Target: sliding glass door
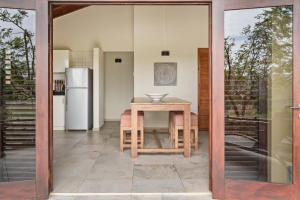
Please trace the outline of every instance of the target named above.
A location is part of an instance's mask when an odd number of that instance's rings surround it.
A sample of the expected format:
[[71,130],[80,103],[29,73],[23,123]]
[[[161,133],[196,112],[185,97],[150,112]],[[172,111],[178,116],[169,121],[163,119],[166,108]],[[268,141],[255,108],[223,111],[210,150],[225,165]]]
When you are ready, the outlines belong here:
[[262,181],[267,182],[289,184],[292,182],[293,157],[293,107],[293,67],[293,6],[277,6],[271,7],[225,11],[225,49],[224,53],[225,59],[224,75],[225,97],[225,177],[230,179]]
[[35,121],[36,117],[35,106],[35,44],[36,29],[35,24],[36,18],[36,14],[34,10],[30,10],[31,5],[19,5],[15,2],[0,3],[0,99],[0,199],[14,198],[27,199],[35,197],[36,158],[35,137]]
[[[225,111],[220,113],[223,118],[219,121],[212,121],[213,126],[219,125],[223,131],[212,133],[220,136],[219,141],[213,142],[223,147],[216,155],[224,162],[214,163],[222,172],[218,174],[213,171],[213,191],[219,199],[299,199],[299,174],[300,118],[300,97],[299,92],[300,84],[300,65],[299,58],[300,50],[299,45],[300,25],[299,14],[300,4],[296,1],[256,1],[232,0],[224,2],[223,8],[224,14],[218,18],[223,21],[223,45],[219,45],[223,48],[222,83],[212,81],[212,85],[218,85],[223,89],[222,99],[218,99],[211,105],[214,110],[214,104],[222,105]],[[224,187],[215,185],[217,176],[220,181],[224,183]],[[220,70],[221,66],[212,66]]]

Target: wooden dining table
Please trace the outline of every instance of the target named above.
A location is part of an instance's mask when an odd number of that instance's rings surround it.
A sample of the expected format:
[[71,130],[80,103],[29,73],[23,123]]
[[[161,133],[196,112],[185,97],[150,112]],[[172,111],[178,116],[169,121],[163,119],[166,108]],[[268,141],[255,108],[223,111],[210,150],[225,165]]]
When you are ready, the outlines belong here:
[[[183,153],[185,157],[190,157],[191,153],[190,130],[190,124],[191,124],[190,120],[191,102],[179,98],[171,97],[167,97],[162,100],[158,102],[153,102],[150,98],[144,97],[134,97],[131,102],[131,118],[132,123],[131,146],[131,158],[137,158],[138,154],[141,153]],[[137,117],[139,111],[164,111],[168,112],[173,111],[182,111],[184,118],[183,122],[184,127],[183,132],[183,140],[184,144],[183,148],[138,148],[138,139],[137,132],[138,134],[137,125]]]

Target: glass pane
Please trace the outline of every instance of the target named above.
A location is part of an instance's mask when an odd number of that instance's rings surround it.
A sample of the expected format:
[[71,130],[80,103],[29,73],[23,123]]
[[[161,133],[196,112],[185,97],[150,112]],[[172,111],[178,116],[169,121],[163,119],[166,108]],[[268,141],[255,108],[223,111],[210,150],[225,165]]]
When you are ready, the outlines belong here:
[[292,111],[289,107],[293,104],[292,83],[293,70],[292,57],[292,22],[293,10],[292,6],[286,6],[282,7],[275,7],[227,11],[225,13],[225,133],[225,178],[262,181],[277,183],[291,183],[292,179]]
[[29,11],[13,9],[0,9],[0,182],[6,182],[26,180],[31,180],[35,178],[35,11]]

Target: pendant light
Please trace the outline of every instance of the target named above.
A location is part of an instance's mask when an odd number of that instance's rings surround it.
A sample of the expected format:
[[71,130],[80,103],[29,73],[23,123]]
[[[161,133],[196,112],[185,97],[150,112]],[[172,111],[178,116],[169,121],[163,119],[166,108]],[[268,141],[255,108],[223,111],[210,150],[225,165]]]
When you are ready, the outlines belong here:
[[162,25],[163,33],[163,46],[164,50],[161,51],[161,56],[169,56],[170,54],[169,50],[165,50],[166,48],[166,13],[165,6],[161,6],[163,7],[163,18],[162,22],[163,21]]

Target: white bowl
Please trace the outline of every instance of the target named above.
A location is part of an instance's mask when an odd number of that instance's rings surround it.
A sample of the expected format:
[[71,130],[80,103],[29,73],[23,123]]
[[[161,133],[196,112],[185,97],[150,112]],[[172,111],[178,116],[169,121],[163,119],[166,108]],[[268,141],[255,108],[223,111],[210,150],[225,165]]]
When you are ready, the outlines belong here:
[[167,93],[163,94],[155,93],[148,93],[150,94],[145,94],[146,96],[150,98],[153,102],[157,102],[161,101],[164,97],[168,95]]

